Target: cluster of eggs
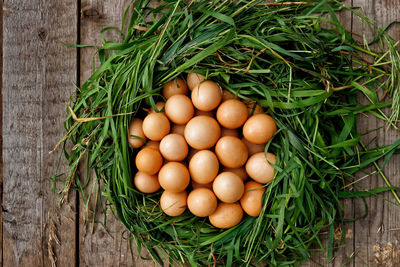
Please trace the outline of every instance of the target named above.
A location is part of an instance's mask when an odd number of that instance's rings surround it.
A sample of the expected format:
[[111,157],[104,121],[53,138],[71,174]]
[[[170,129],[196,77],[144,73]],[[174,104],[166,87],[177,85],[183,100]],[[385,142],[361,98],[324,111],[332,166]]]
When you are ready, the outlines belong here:
[[[167,102],[157,102],[155,110],[151,108],[144,120],[133,118],[129,127],[129,143],[134,148],[144,147],[137,153],[135,161],[138,171],[133,179],[136,189],[144,193],[153,193],[163,188],[159,204],[164,213],[170,216],[180,216],[188,208],[193,215],[201,217],[208,217],[211,224],[216,227],[225,229],[237,225],[243,217],[243,211],[251,216],[259,216],[262,203],[262,196],[265,190],[264,184],[271,182],[274,176],[274,169],[269,163],[276,164],[275,154],[264,152],[265,145],[278,129],[272,117],[264,113],[261,107],[253,103],[237,100],[234,95],[220,88],[219,84],[210,80],[204,80],[204,76],[190,72],[187,77],[187,85],[181,77],[166,84],[162,90]],[[187,96],[189,87],[191,98]]]

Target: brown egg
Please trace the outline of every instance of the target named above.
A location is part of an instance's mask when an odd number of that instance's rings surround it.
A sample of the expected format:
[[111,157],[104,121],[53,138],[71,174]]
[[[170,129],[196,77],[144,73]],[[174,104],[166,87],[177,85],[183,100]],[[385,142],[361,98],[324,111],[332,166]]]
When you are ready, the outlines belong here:
[[164,85],[163,90],[163,94],[166,99],[167,99],[174,95],[181,94],[186,95],[188,90],[187,87],[187,86],[183,79],[179,78],[178,78],[175,80],[171,81]]
[[148,141],[147,140],[145,147],[147,147],[155,149],[159,151],[159,146],[160,142],[156,141],[150,141],[152,140]]
[[214,118],[214,112],[212,111],[203,111],[196,109],[195,110],[194,116],[201,116],[199,115],[208,116]]
[[199,188],[190,192],[188,196],[187,203],[188,207],[192,214],[199,217],[205,217],[211,215],[216,209],[218,204],[217,199],[214,194],[210,189],[204,188]]
[[225,168],[221,171],[224,172],[232,172],[239,176],[243,181],[246,181],[248,179],[248,175],[244,167],[240,167],[242,168],[234,168],[236,169],[229,168]]
[[204,111],[210,111],[214,109],[218,106],[221,101],[222,95],[221,90],[218,84],[212,81],[204,81],[196,86],[193,90],[191,96],[192,101],[194,106],[198,109]]
[[183,125],[173,124],[171,129],[171,133],[174,133],[184,136],[184,130],[186,125]]
[[190,178],[188,169],[182,163],[176,162],[169,162],[162,166],[158,175],[160,186],[167,191],[176,192],[180,192],[186,189],[190,182]]
[[259,183],[252,181],[250,181],[245,184],[245,191],[240,201],[242,207],[245,212],[249,215],[254,217],[259,216],[261,210],[262,198],[263,195],[265,191],[265,188]]
[[248,117],[248,111],[246,106],[242,101],[231,99],[224,102],[218,107],[216,115],[218,122],[224,127],[230,129],[234,129],[238,128],[243,125],[246,121]]
[[213,183],[213,190],[216,196],[223,202],[228,203],[232,203],[238,201],[242,196],[244,192],[244,185],[243,181],[239,176],[234,173],[230,172],[221,172],[215,179]]
[[146,139],[145,135],[144,135],[142,126],[143,122],[141,119],[137,118],[133,118],[130,123],[128,133],[128,141],[132,148],[137,148],[142,147]]
[[223,89],[222,92],[222,99],[221,103],[222,102],[232,99],[236,99],[235,95],[228,91],[229,90]]
[[271,153],[267,153],[267,154],[266,158],[264,152],[260,152],[251,156],[248,160],[245,167],[248,174],[251,178],[260,183],[265,184],[271,182],[274,176],[274,169],[268,162],[268,161],[274,164],[276,163],[276,157],[275,155]]
[[272,117],[266,114],[257,114],[250,117],[246,122],[243,127],[243,134],[246,139],[250,142],[256,144],[262,144],[266,143],[270,140],[277,130],[277,127]]
[[142,172],[152,175],[156,174],[160,169],[162,165],[163,161],[162,157],[160,153],[160,152],[152,148],[146,147],[145,147],[139,151],[137,155],[135,160],[137,169]]
[[196,153],[200,151],[200,150],[195,149],[191,148],[190,148],[187,158],[187,162],[189,163],[192,158]]
[[217,175],[219,170],[219,163],[217,157],[214,153],[209,150],[201,150],[194,155],[191,159],[189,163],[189,169],[192,180],[200,184],[207,184],[212,182]]
[[186,78],[187,85],[191,91],[195,87],[205,79],[205,76],[201,75],[202,74],[192,73],[188,73],[187,76],[187,80]]
[[250,142],[244,138],[241,139],[246,146],[248,150],[250,156],[256,153],[260,152],[264,152],[266,144],[265,143],[261,144],[254,144]]
[[214,212],[214,213],[209,216],[210,223],[217,228],[226,229],[230,228],[236,225],[240,222],[243,217],[243,211],[239,203],[224,203],[220,202],[217,207],[217,208]]
[[166,160],[173,161],[181,161],[185,159],[188,153],[188,147],[186,142],[183,136],[178,134],[168,134],[161,140],[160,144],[159,149],[162,155]]
[[178,216],[182,214],[186,209],[187,203],[187,191],[177,192],[164,191],[161,196],[160,201],[160,206],[164,213],[170,216]]
[[255,102],[248,102],[246,103],[247,105],[249,115],[261,114],[265,112],[264,111],[262,107],[256,104],[258,103]]
[[239,136],[239,132],[238,129],[233,129],[221,128],[221,137],[226,136],[232,136],[237,137]]
[[197,183],[196,182],[192,180],[191,183],[191,187],[192,185],[193,190],[199,188],[207,188],[211,190],[212,190],[212,183],[205,184],[201,184]]
[[142,172],[138,171],[140,172],[137,172],[134,178],[134,184],[136,188],[140,191],[144,193],[153,193],[160,189],[160,185],[158,181],[158,177],[155,175],[150,175],[146,173]]
[[169,133],[170,129],[170,124],[168,119],[165,115],[164,113],[149,113],[145,118],[143,122],[143,131],[146,137],[154,141],[160,141],[163,137]]
[[185,128],[184,136],[188,144],[192,147],[199,150],[206,149],[210,148],[215,145],[219,138],[221,132],[220,127],[216,120],[210,117],[206,116],[196,116],[190,120],[187,124]]
[[158,101],[155,105],[158,111],[155,111],[152,107],[149,109],[149,113],[155,113],[164,112],[165,110],[164,111],[165,106],[165,102],[161,101]]
[[193,117],[194,113],[194,108],[190,99],[185,95],[172,95],[167,101],[165,105],[165,112],[167,116],[170,120],[171,121],[177,124],[185,124]]
[[247,148],[243,142],[239,138],[231,136],[225,136],[220,138],[217,143],[215,147],[215,152],[218,158],[222,165],[229,168],[240,168],[245,164],[248,157],[248,153]]

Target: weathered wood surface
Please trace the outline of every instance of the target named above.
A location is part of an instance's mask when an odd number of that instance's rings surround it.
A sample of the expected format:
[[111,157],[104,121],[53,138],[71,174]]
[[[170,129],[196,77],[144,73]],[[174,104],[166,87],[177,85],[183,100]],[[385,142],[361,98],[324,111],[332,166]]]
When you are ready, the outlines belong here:
[[[51,266],[48,251],[49,222],[48,215],[52,205],[51,183],[49,177],[56,172],[57,154],[47,154],[64,134],[62,122],[65,115],[66,103],[75,90],[73,84],[84,81],[92,72],[93,49],[77,49],[64,47],[60,42],[73,43],[99,44],[99,32],[103,27],[111,25],[119,26],[123,11],[129,0],[90,0],[72,1],[41,0],[27,1],[6,0],[1,2],[3,31],[1,36],[2,54],[2,124],[2,173],[0,183],[2,187],[2,205],[0,234],[2,255],[0,264],[6,266]],[[87,219],[93,219],[93,205],[86,212],[83,201],[71,193],[69,205],[58,211],[54,221],[60,241],[59,245],[53,243],[58,266],[154,266],[154,263],[141,260],[137,253],[131,258],[127,242],[121,236],[124,227],[109,216],[108,227],[113,232],[111,236],[98,224],[93,229]],[[400,266],[398,252],[400,233],[400,209],[379,198],[368,198],[369,214],[366,218],[346,225],[346,237],[343,246],[337,250],[336,258],[328,264],[323,254],[315,254],[314,260],[324,265],[337,266]],[[393,20],[400,20],[400,7],[397,0],[366,1],[362,0],[346,0],[348,4],[363,7],[365,12],[382,26]],[[400,155],[396,155],[384,170],[394,185],[400,186]],[[365,29],[360,21],[344,11],[340,19],[354,32],[361,35]],[[362,202],[349,200],[344,203],[347,218],[360,216],[364,211]],[[390,144],[400,136],[394,132],[381,128],[373,144]],[[359,121],[360,132],[379,127],[383,124],[375,119],[362,117]],[[374,175],[365,179],[359,184],[364,188],[384,185],[380,177]],[[398,24],[389,30],[396,40],[400,40],[400,28]],[[67,170],[66,162],[62,161],[59,173]],[[365,140],[371,140],[376,133],[364,136]],[[319,266],[310,261],[303,266]],[[383,196],[394,201],[390,192]],[[117,35],[109,34],[106,38],[117,38]],[[101,220],[102,216],[97,214],[95,220]]]

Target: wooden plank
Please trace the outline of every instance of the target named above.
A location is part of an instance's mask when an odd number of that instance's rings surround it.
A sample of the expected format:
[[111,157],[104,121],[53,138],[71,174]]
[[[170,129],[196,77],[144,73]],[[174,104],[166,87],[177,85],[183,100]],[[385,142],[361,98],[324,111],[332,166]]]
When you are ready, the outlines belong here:
[[[4,176],[3,181],[3,254],[3,263],[7,266],[49,266],[48,251],[48,215],[50,211],[52,195],[49,177],[55,173],[58,157],[48,153],[63,135],[64,131],[61,119],[65,116],[65,105],[74,90],[73,83],[76,79],[76,50],[62,46],[61,42],[76,43],[76,0],[55,1],[41,0],[24,1],[6,0],[3,5],[4,44],[3,49],[3,97],[2,101],[3,141]],[[75,256],[75,230],[74,217],[67,212],[59,211],[60,220],[55,222],[57,227],[61,244],[56,247],[59,266],[70,266]],[[66,165],[64,160],[60,171],[66,171]]]
[[[132,259],[127,240],[122,239],[122,234],[125,228],[119,220],[115,219],[109,211],[107,214],[107,228],[111,231],[111,235],[99,224],[93,225],[88,220],[93,220],[93,211],[94,205],[93,200],[89,205],[89,211],[85,210],[84,204],[81,198],[80,203],[79,246],[81,266],[131,266],[135,264],[138,266],[154,266],[154,262],[141,260],[133,243],[133,257]],[[104,27],[111,26],[115,26],[120,27],[123,13],[130,0],[90,0],[82,0],[81,5],[81,43],[86,44],[92,44],[101,45],[100,32]],[[93,56],[95,56],[95,49],[81,49],[80,68],[80,78],[81,82],[85,81],[92,73]],[[118,40],[118,35],[114,32],[107,32],[105,35],[106,39]],[[103,221],[103,214],[97,213],[95,221]],[[143,251],[143,255],[148,255]]]
[[[369,207],[369,215],[364,219],[360,220],[355,223],[355,252],[357,256],[354,261],[355,266],[400,266],[400,261],[398,254],[398,250],[399,232],[389,230],[399,228],[400,212],[399,208],[387,202],[380,198],[372,197],[366,199]],[[363,7],[363,9],[368,16],[377,21],[379,26],[384,26],[391,21],[399,19],[400,7],[397,0],[371,1],[353,0],[353,5]],[[364,132],[368,130],[383,126],[383,128],[378,131],[362,137],[365,142],[373,140],[372,146],[388,144],[393,143],[400,135],[393,130],[387,130],[384,123],[374,118],[360,117],[359,124],[359,131]],[[395,155],[386,167],[384,171],[393,184],[398,186],[400,183],[400,167],[398,163],[400,159],[399,155]],[[374,175],[362,181],[359,185],[364,188],[370,188],[378,186],[385,186],[381,177]],[[367,29],[361,24],[359,19],[353,18],[354,31],[360,34],[365,33],[368,40],[371,40],[371,35]],[[355,216],[361,216],[364,211],[362,201],[356,201],[354,205]],[[396,40],[400,40],[400,28],[397,24],[389,31]],[[382,196],[394,202],[395,200],[391,193],[386,193]],[[370,172],[376,171],[374,168],[369,168]]]

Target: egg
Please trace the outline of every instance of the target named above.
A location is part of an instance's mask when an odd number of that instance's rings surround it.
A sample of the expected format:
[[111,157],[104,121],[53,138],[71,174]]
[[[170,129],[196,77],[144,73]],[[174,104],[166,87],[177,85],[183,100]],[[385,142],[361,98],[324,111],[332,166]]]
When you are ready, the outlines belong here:
[[221,102],[227,101],[228,100],[237,98],[235,96],[235,95],[228,91],[229,90],[223,89],[222,92],[222,98]]
[[259,105],[258,106],[256,102],[247,102],[248,113],[251,115],[260,114],[264,113],[264,110]]
[[247,172],[249,176],[257,182],[264,184],[269,183],[273,180],[274,174],[274,168],[268,163],[270,162],[274,164],[276,164],[276,157],[275,155],[271,153],[267,153],[267,156],[265,156],[264,152],[260,152],[251,156],[248,160],[245,167]]
[[216,209],[218,204],[217,199],[214,194],[210,189],[204,188],[199,188],[190,192],[187,199],[187,205],[190,212],[196,216],[201,217],[206,217],[212,214]]
[[160,189],[160,185],[158,181],[158,177],[155,175],[150,175],[146,173],[142,172],[138,171],[140,172],[137,172],[134,178],[134,184],[136,188],[140,191],[144,193],[153,193]]
[[231,228],[239,223],[243,217],[243,211],[239,203],[224,203],[220,202],[217,207],[217,208],[214,212],[214,213],[209,216],[209,220],[212,225],[218,228],[225,229]]
[[192,147],[189,151],[187,158],[187,161],[190,162],[190,161],[195,154],[201,150],[193,149]]
[[221,102],[222,96],[221,90],[218,84],[212,81],[204,81],[196,86],[193,90],[191,96],[192,101],[194,106],[198,109],[204,111],[210,111],[216,108],[219,104]]
[[218,140],[220,136],[221,130],[219,125],[216,120],[210,117],[206,116],[196,116],[189,121],[185,127],[184,136],[188,144],[192,147],[199,150],[206,149],[210,148],[215,145]]
[[184,130],[186,125],[183,125],[173,124],[171,129],[171,133],[179,134],[180,135],[184,136]]
[[188,153],[188,146],[183,136],[178,134],[169,134],[163,138],[160,143],[159,149],[162,155],[166,160],[173,161],[181,161],[185,159]]
[[232,172],[221,172],[215,179],[213,183],[213,190],[216,196],[223,202],[228,203],[232,203],[238,201],[242,196],[244,192],[244,185],[243,181],[239,176]]
[[189,170],[192,180],[200,184],[207,184],[212,182],[217,175],[219,170],[219,163],[216,155],[212,151],[208,150],[201,150],[196,153],[191,159],[189,163]]
[[246,146],[239,138],[231,136],[225,136],[220,138],[217,143],[215,147],[215,152],[219,160],[223,166],[230,168],[240,168],[245,164],[248,157],[248,151]]
[[240,167],[242,168],[234,168],[236,169],[230,168],[225,168],[221,171],[224,172],[232,172],[239,176],[243,181],[246,181],[248,179],[248,175],[244,167]]
[[194,73],[188,73],[187,76],[187,80],[186,78],[187,85],[191,91],[195,87],[200,83],[204,81],[205,78],[206,77],[200,74]]
[[256,144],[262,144],[266,143],[270,140],[277,130],[277,127],[272,117],[266,114],[257,114],[250,117],[246,122],[243,127],[243,134],[246,139],[250,142]]
[[221,128],[221,137],[226,136],[232,136],[237,137],[239,136],[239,132],[238,129],[233,129]]
[[212,190],[212,183],[204,184],[200,184],[192,180],[191,183],[191,187],[192,185],[193,190],[199,188],[207,188],[211,190]]
[[194,113],[194,108],[190,99],[185,95],[173,95],[166,101],[165,108],[165,112],[169,120],[177,124],[185,124],[193,117]]
[[161,196],[160,201],[160,206],[164,213],[168,215],[173,217],[181,215],[186,209],[187,203],[187,191],[177,192],[164,191]]
[[195,109],[195,111],[194,116],[198,116],[202,115],[207,116],[214,118],[214,112],[212,111],[200,111],[202,110]]
[[259,183],[252,181],[250,181],[245,184],[245,190],[243,195],[240,201],[242,208],[247,214],[254,217],[259,216],[261,210],[262,198],[263,195],[265,191],[265,188]]
[[164,113],[149,113],[145,118],[143,122],[143,131],[146,137],[154,141],[160,141],[163,137],[169,133],[170,129],[170,124],[168,119],[165,115]]
[[176,162],[169,162],[162,166],[159,172],[158,176],[159,182],[162,188],[167,191],[176,192],[180,192],[186,189],[190,182],[190,178],[188,169],[182,163]]
[[164,112],[165,110],[165,102],[161,101],[159,101],[155,104],[157,111],[152,108],[154,107],[152,107],[149,109],[149,113],[155,113]]
[[166,99],[170,98],[171,96],[179,94],[186,95],[188,90],[187,87],[187,86],[183,79],[179,78],[178,78],[175,80],[171,81],[164,85],[163,90],[163,94]]
[[248,111],[246,106],[242,101],[231,99],[224,102],[218,107],[216,115],[217,119],[221,126],[230,129],[234,129],[238,128],[243,125],[246,121],[248,117]]
[[144,135],[142,126],[143,122],[141,119],[137,118],[133,118],[130,123],[129,125],[128,136],[128,141],[132,148],[137,148],[142,147],[146,139],[146,136]]
[[261,144],[254,144],[250,142],[244,138],[241,139],[246,146],[248,150],[250,156],[256,153],[260,152],[264,152],[266,144],[265,143]]
[[135,161],[137,169],[142,172],[152,175],[156,174],[160,169],[162,165],[163,161],[162,157],[160,153],[160,152],[155,149],[147,147],[145,147],[142,149],[137,153]]
[[159,146],[160,142],[156,141],[150,141],[152,140],[148,141],[147,140],[145,147],[147,147],[155,149],[159,151]]

